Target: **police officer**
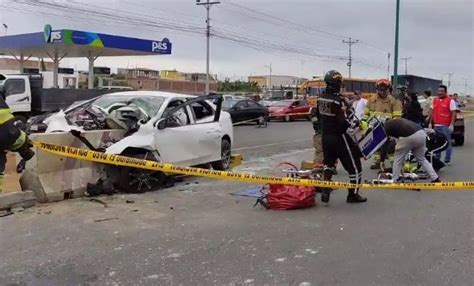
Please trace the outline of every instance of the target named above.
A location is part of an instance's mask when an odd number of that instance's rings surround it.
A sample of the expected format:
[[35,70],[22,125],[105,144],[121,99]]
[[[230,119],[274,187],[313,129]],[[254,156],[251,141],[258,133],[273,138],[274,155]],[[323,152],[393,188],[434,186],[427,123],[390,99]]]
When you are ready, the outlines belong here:
[[314,131],[313,140],[314,154],[313,163],[316,169],[322,169],[323,163],[323,159],[322,138],[321,130],[317,109],[317,105],[311,109],[311,111],[310,115],[313,126]]
[[[339,160],[344,168],[349,174],[350,182],[354,184],[360,184],[362,177],[362,170],[359,151],[350,137],[346,132],[350,125],[345,112],[344,100],[340,92],[342,84],[342,75],[334,70],[327,72],[324,78],[326,85],[326,93],[318,99],[317,104],[321,127],[324,158],[324,169],[323,176],[325,180],[331,180],[337,159]],[[366,198],[361,196],[358,192],[358,188],[350,188],[347,198],[347,203],[356,203],[367,202]],[[324,202],[329,202],[331,189],[323,187],[321,199]]]
[[[365,113],[363,119],[367,120],[369,117],[374,116],[381,118],[384,122],[386,119],[398,118],[402,117],[402,106],[400,101],[395,98],[390,94],[391,89],[391,85],[389,81],[385,79],[381,79],[376,82],[376,87],[377,95],[369,99],[365,109]],[[375,163],[371,167],[371,169],[379,169],[380,163],[380,155],[379,153],[374,156]]]
[[[3,87],[0,85],[0,194],[3,190],[3,181],[6,162],[6,152],[11,151],[18,152],[22,158],[23,164],[34,156],[34,152],[30,149],[32,146],[26,134],[15,125],[15,120],[5,100],[5,95]],[[0,80],[5,80],[4,76],[0,74]]]

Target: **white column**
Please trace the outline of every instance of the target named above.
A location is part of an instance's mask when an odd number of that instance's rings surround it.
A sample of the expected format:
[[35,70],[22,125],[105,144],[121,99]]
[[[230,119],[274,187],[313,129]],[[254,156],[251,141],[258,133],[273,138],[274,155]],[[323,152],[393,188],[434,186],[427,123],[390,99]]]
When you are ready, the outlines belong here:
[[53,71],[53,88],[59,88],[58,81],[58,75],[59,63],[60,59],[59,58],[58,52],[59,51],[55,50],[53,58],[53,62],[54,66]]
[[94,62],[96,58],[97,57],[92,56],[91,52],[89,52],[88,58],[89,62],[89,66],[88,81],[88,89],[94,89],[94,80],[95,79],[94,72]]

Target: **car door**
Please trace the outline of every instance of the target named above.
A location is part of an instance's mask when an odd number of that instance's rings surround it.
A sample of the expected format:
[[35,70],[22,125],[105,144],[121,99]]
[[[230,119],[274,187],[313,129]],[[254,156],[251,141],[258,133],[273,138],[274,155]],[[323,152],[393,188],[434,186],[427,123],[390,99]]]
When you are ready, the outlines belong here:
[[200,131],[193,128],[189,108],[184,106],[176,111],[169,117],[172,118],[165,128],[160,130],[156,125],[154,129],[154,147],[158,152],[162,161],[163,162],[176,164],[180,165],[189,166],[200,156],[194,149],[197,142],[195,139]]
[[6,102],[9,106],[12,112],[31,112],[31,104],[28,87],[29,86],[23,78],[8,78],[5,82],[4,86],[5,90]]
[[250,100],[246,103],[248,104],[248,108],[250,115],[251,119],[257,119],[265,115],[262,107],[260,105],[253,101]]
[[231,113],[233,122],[236,123],[244,121],[251,119],[250,118],[248,110],[248,104],[246,100],[244,100],[236,103],[232,109]]
[[[219,116],[216,116],[216,112],[208,102],[205,102],[205,106],[211,110],[206,113],[195,116],[193,106],[197,99],[192,99],[178,106],[171,100],[168,106],[173,106],[162,114],[165,121],[166,127],[160,130],[158,123],[155,129],[154,136],[155,148],[159,153],[162,161],[184,166],[192,166],[209,162],[220,158],[220,144],[221,140],[218,134],[222,131],[219,124]],[[208,113],[212,112],[212,116]]]
[[300,114],[296,117],[299,118],[304,118],[308,117],[307,113],[309,113],[309,110],[310,108],[307,102],[303,100],[299,100],[298,102],[298,106],[294,109],[294,112]]
[[199,152],[199,160],[198,164],[206,163],[218,160],[221,156],[221,144],[223,133],[222,127],[218,119],[216,119],[215,114],[216,110],[205,100],[203,100],[194,102],[189,105],[191,110],[194,128],[200,130],[194,139],[198,141],[196,151]]

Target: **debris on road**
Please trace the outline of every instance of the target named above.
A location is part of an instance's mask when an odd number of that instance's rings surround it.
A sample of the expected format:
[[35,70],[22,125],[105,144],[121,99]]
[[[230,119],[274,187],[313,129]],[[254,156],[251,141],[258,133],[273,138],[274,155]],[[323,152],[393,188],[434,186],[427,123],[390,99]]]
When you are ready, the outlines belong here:
[[112,217],[108,218],[98,219],[94,220],[94,222],[101,222],[113,220],[117,220],[120,218],[116,217]]
[[126,200],[127,205],[128,204],[132,204],[136,202],[132,200],[131,200]]
[[93,197],[98,196],[103,194],[110,195],[111,195],[117,192],[113,189],[113,185],[110,179],[105,179],[99,178],[96,184],[87,183],[87,187],[86,192],[83,194],[87,197]]
[[92,202],[95,202],[101,204],[106,208],[108,207],[107,203],[104,202],[98,199],[93,198],[89,200]]

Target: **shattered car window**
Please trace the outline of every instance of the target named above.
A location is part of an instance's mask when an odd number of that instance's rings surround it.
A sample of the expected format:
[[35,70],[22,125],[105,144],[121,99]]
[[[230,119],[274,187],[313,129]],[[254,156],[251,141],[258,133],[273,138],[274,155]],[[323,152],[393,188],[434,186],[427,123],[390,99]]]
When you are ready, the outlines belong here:
[[103,109],[103,110],[107,110],[114,105],[120,105],[120,103],[124,105],[128,105],[132,104],[144,110],[149,117],[155,116],[158,111],[163,103],[165,99],[163,97],[155,96],[144,96],[122,95],[111,95],[107,96],[103,96],[94,101],[93,105],[97,106]]

